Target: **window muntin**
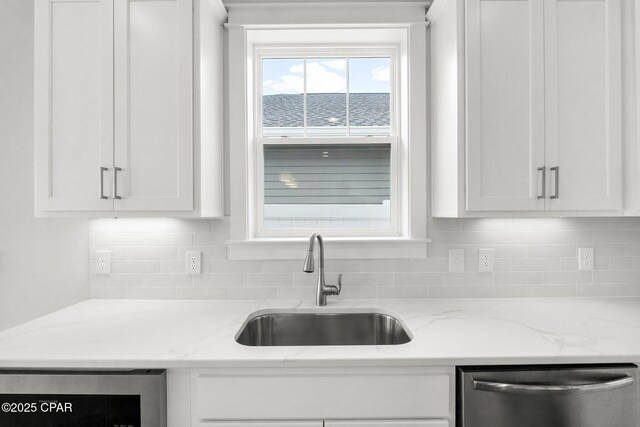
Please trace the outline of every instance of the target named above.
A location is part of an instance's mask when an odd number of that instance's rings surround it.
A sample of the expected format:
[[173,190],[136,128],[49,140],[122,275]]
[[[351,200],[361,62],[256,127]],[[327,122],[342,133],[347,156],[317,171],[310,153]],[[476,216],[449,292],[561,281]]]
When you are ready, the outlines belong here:
[[387,236],[398,235],[397,122],[396,94],[399,82],[395,81],[396,48],[387,49],[321,52],[282,52],[258,51],[256,57],[258,95],[256,102],[256,139],[258,171],[256,178],[256,236],[274,236],[303,235],[312,229],[336,236],[358,235]]

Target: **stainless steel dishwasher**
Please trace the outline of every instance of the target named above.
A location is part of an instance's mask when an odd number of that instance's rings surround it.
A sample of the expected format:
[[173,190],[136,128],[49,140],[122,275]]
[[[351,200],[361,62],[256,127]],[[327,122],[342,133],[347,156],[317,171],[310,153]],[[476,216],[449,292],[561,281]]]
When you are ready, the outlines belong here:
[[45,426],[66,427],[166,427],[167,407],[166,374],[164,370],[109,370],[91,371],[69,370],[9,370],[1,369],[0,374],[0,427],[41,427]]
[[638,427],[640,423],[637,366],[632,364],[609,365],[488,367],[458,367],[457,372],[457,396],[456,409],[457,427]]

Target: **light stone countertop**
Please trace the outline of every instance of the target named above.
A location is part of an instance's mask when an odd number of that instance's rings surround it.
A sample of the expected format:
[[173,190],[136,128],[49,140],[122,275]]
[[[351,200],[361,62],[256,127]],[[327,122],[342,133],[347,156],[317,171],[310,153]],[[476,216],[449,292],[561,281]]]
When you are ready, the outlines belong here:
[[45,368],[184,368],[262,366],[372,366],[567,363],[640,362],[640,298],[477,299],[435,300],[343,300],[329,298],[328,306],[320,310],[345,309],[379,309],[396,314],[405,324],[413,336],[411,343],[393,346],[246,347],[236,343],[233,338],[250,313],[263,309],[314,308],[311,301],[131,300],[89,300],[13,328],[0,333],[0,367]]

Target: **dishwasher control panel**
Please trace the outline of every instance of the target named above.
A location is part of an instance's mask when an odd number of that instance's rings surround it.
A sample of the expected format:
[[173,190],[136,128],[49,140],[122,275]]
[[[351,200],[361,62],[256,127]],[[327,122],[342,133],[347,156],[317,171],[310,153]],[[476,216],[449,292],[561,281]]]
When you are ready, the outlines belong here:
[[53,394],[0,394],[0,426],[29,427],[35,427],[49,425],[71,427],[141,427],[140,395],[75,395]]

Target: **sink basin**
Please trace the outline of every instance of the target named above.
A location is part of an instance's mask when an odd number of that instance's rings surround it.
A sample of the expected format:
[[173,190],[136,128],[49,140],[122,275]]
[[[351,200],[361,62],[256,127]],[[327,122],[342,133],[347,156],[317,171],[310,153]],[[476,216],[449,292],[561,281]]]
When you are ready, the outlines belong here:
[[315,346],[338,345],[342,346],[353,345],[393,345],[404,344],[411,341],[411,337],[400,320],[393,316],[382,312],[365,312],[287,311],[273,311],[256,312],[249,316],[236,336],[236,341],[242,345],[251,346]]

